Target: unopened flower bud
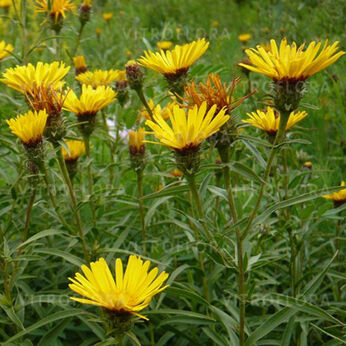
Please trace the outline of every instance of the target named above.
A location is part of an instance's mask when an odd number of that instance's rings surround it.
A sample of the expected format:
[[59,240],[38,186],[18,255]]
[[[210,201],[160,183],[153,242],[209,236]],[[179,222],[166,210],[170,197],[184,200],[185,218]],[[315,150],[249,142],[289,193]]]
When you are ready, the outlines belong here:
[[140,67],[135,60],[129,60],[125,66],[126,70],[126,75],[128,83],[130,88],[136,90],[136,91],[141,89],[143,85],[143,73],[140,68]]

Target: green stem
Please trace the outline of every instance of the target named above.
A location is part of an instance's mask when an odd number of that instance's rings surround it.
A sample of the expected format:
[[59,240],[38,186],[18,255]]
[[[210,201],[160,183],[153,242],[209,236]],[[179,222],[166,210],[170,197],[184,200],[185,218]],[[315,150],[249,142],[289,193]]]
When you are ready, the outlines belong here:
[[151,120],[153,120],[153,113],[146,100],[144,95],[143,90],[141,87],[140,89],[136,89],[136,91],[138,95],[140,100],[146,109],[149,115]]
[[83,137],[86,151],[86,155],[89,160],[87,169],[88,171],[89,192],[89,196],[90,206],[92,214],[93,224],[94,228],[96,228],[96,214],[94,200],[93,201],[94,193],[94,184],[92,172],[92,168],[90,160],[91,157],[90,152],[91,154],[90,147],[90,136],[85,136]]
[[80,42],[82,35],[85,24],[81,24],[80,27],[76,42],[73,52],[73,58],[76,55]]
[[73,234],[74,232],[74,231],[71,226],[67,223],[62,215],[59,210],[59,207],[57,203],[53,192],[51,186],[52,186],[49,176],[48,171],[44,164],[43,164],[41,168],[43,171],[43,177],[46,184],[50,199],[52,204],[59,219],[63,226],[70,230]]
[[[205,230],[210,241],[212,240],[211,235],[207,227],[204,222],[204,219],[201,202],[195,179],[195,175],[193,174],[190,175],[186,174],[186,178],[188,182],[191,193],[197,207],[199,217],[202,221],[203,226]],[[202,280],[203,282],[204,296],[208,303],[210,302],[209,291],[207,282],[206,277],[206,272],[203,255],[198,249],[199,237],[198,229],[195,227],[193,227],[195,240],[197,245],[197,250],[200,268],[204,275]]]
[[[240,346],[245,345],[245,333],[246,293],[245,273],[244,269],[243,254],[243,241],[240,230],[236,226],[237,250],[238,274],[238,286],[239,308],[239,342]],[[224,164],[223,171],[225,187],[227,192],[228,202],[231,216],[235,225],[238,221],[238,217],[233,194],[231,181],[230,174],[230,169],[228,165],[229,161],[229,152],[228,148],[224,148],[223,152],[220,155]]]
[[109,183],[112,187],[114,176],[114,171],[115,161],[114,157],[115,151],[115,146],[112,140],[112,137],[110,136],[109,129],[107,122],[106,115],[103,109],[101,111],[104,128],[106,132],[109,143],[110,151],[111,165],[109,171]]
[[142,233],[142,237],[143,255],[147,254],[146,253],[146,233],[145,218],[145,214],[143,200],[143,169],[140,169],[136,171],[137,175],[137,182],[138,194],[139,208],[141,227]]
[[291,286],[291,293],[294,298],[295,298],[297,294],[297,291],[296,278],[297,280],[296,273],[297,275],[296,270],[297,267],[296,262],[296,253],[294,237],[292,230],[289,230],[290,250],[291,254],[290,255],[290,266]]
[[287,114],[281,113],[280,119],[279,128],[272,146],[269,157],[264,174],[263,182],[261,186],[259,194],[254,208],[248,219],[248,221],[242,234],[242,239],[245,239],[251,227],[260,205],[264,192],[265,187],[270,174],[270,173],[274,158],[278,150],[278,146],[282,141],[284,137],[287,123],[289,117],[289,113]]
[[89,261],[89,254],[85,238],[83,231],[81,219],[75,194],[73,186],[70,178],[62,152],[60,145],[59,145],[55,147],[56,151],[57,158],[62,175],[65,182],[68,188],[71,201],[73,210],[77,225],[78,232],[82,242],[82,244],[84,255],[86,261]]

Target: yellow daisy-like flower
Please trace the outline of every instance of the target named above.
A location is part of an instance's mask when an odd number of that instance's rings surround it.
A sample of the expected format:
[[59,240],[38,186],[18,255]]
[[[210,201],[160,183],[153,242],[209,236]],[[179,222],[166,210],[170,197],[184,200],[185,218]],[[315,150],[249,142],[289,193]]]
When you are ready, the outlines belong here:
[[0,7],[3,8],[7,9],[7,8],[11,7],[12,3],[12,0],[0,0]]
[[[112,70],[102,70],[88,71],[84,73],[82,73],[75,77],[79,82],[86,85],[91,85],[94,89],[98,86],[108,86],[119,79],[123,79],[124,77],[124,71],[116,70],[110,69]],[[126,76],[125,74],[125,78],[126,80]]]
[[170,115],[171,126],[164,120],[160,111],[154,111],[154,121],[148,120],[145,122],[154,132],[155,137],[160,140],[161,144],[169,147],[177,151],[183,151],[193,149],[197,149],[204,140],[218,131],[222,125],[228,121],[229,116],[225,114],[226,109],[223,109],[216,114],[216,105],[212,107],[207,112],[207,103],[203,101],[203,104],[199,107],[196,106],[186,111],[185,109],[178,106],[173,106],[173,112],[169,111]]
[[159,43],[158,41],[156,45],[158,49],[167,50],[171,48],[173,44],[173,42],[169,41],[160,41]]
[[10,52],[13,52],[14,48],[11,44],[6,44],[6,42],[5,41],[1,41],[0,44],[0,61],[4,59],[10,55]]
[[252,35],[248,33],[246,33],[238,35],[238,40],[243,43],[245,43],[251,39],[252,37]]
[[76,74],[78,75],[87,71],[87,66],[86,61],[84,56],[83,55],[81,56],[77,56],[73,57],[73,60],[75,68]]
[[63,109],[69,111],[73,113],[79,117],[86,116],[91,116],[96,115],[96,113],[114,101],[116,97],[116,94],[111,88],[103,86],[98,86],[95,90],[92,86],[82,85],[82,93],[79,99],[72,89],[67,94],[64,104]]
[[131,154],[144,153],[145,149],[145,143],[144,145],[145,135],[145,129],[140,127],[137,131],[133,130],[129,131],[129,146]]
[[322,43],[311,42],[304,52],[304,44],[298,47],[294,41],[290,46],[286,39],[282,39],[279,49],[274,39],[270,41],[270,50],[266,51],[262,46],[257,46],[257,49],[248,49],[245,51],[249,58],[251,64],[240,63],[239,65],[249,70],[267,75],[275,81],[303,81],[314,74],[326,68],[340,58],[345,52],[341,51],[337,53],[338,49],[338,41],[329,46],[327,40],[320,51]]
[[60,89],[63,84],[62,80],[68,72],[70,68],[69,66],[66,67],[64,63],[55,62],[51,63],[46,63],[38,62],[35,66],[29,63],[28,65],[20,66],[19,65],[14,68],[9,68],[3,73],[3,77],[0,81],[12,88],[24,94],[31,94],[33,90],[38,88],[45,89],[51,88],[56,89]]
[[153,296],[167,288],[167,286],[162,286],[168,275],[164,270],[158,275],[159,270],[156,266],[149,273],[150,261],[144,261],[135,255],[131,255],[124,274],[123,265],[121,259],[117,258],[115,262],[115,280],[104,258],[101,258],[95,262],[90,262],[90,268],[83,264],[81,268],[84,274],[76,273],[74,279],[70,278],[68,279],[73,282],[69,286],[71,290],[87,298],[88,299],[71,297],[71,299],[81,303],[99,306],[111,311],[117,314],[128,315],[132,314],[144,319],[149,320],[144,316],[137,313],[148,306]]
[[113,13],[111,12],[107,12],[109,13],[103,13],[102,15],[104,20],[109,21],[113,18]]
[[[338,191],[333,193],[329,195],[324,195],[323,198],[333,200],[336,206],[339,206],[346,202],[346,187]],[[342,181],[340,186],[343,187],[345,186],[345,182],[343,181]]]
[[65,142],[68,148],[68,152],[64,147],[62,147],[62,151],[63,155],[65,161],[75,161],[81,156],[85,153],[85,145],[83,141],[73,140],[67,140]]
[[[243,120],[244,123],[248,123],[256,127],[265,131],[270,135],[275,136],[279,128],[279,121],[280,123],[279,113],[275,111],[272,107],[267,107],[266,111],[257,110],[256,112],[248,113],[249,119]],[[303,119],[307,116],[307,112],[303,111],[299,111],[295,112],[291,112],[286,126],[286,132],[291,128],[297,123]]]
[[36,12],[46,13],[50,15],[50,17],[54,18],[56,24],[61,19],[67,18],[66,17],[65,12],[69,11],[73,11],[75,9],[75,5],[73,4],[71,0],[53,0],[48,2],[47,0],[36,0]]
[[34,111],[29,111],[23,115],[19,115],[15,118],[10,119],[6,121],[12,133],[16,135],[26,146],[36,146],[37,143],[42,141],[42,136],[45,128],[48,115],[45,110],[41,110],[38,112]]
[[164,51],[162,50],[159,52],[153,53],[152,51],[144,52],[144,57],[138,59],[140,65],[145,67],[156,71],[162,73],[165,77],[169,78],[173,76],[177,76],[185,74],[191,65],[203,55],[208,48],[209,44],[204,38],[184,45],[176,45],[173,50]]

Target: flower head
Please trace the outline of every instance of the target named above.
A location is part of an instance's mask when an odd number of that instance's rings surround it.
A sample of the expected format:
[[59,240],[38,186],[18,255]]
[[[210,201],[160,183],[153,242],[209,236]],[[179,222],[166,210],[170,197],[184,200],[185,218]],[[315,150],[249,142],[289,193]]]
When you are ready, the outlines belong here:
[[290,46],[284,38],[279,48],[274,40],[270,40],[270,50],[266,51],[262,46],[257,46],[257,49],[248,49],[245,51],[251,61],[251,65],[240,63],[239,65],[249,70],[267,75],[275,81],[303,81],[314,74],[324,69],[333,63],[346,53],[342,51],[338,52],[338,40],[330,46],[327,40],[320,51],[322,44],[323,43],[312,41],[304,52],[305,43],[298,47],[294,41]]
[[238,35],[238,39],[240,42],[245,43],[249,41],[252,37],[252,35],[248,33],[246,33]]
[[170,115],[171,126],[164,120],[160,111],[154,111],[154,121],[148,120],[145,122],[154,132],[155,137],[160,140],[161,144],[169,147],[178,151],[182,151],[198,149],[201,143],[206,139],[218,131],[222,125],[226,123],[229,118],[226,114],[226,109],[223,109],[216,113],[217,106],[215,105],[207,111],[207,103],[204,101],[200,107],[195,106],[187,111],[183,108],[176,106],[173,107],[173,111],[169,111]]
[[120,70],[115,70],[111,69],[109,70],[101,70],[89,71],[82,73],[75,77],[79,82],[86,85],[90,85],[94,88],[98,87],[99,86],[110,86],[113,82],[124,79],[124,72]]
[[251,96],[254,92],[248,95],[236,100],[233,96],[234,91],[240,80],[239,78],[235,78],[228,86],[225,83],[223,84],[219,76],[212,73],[208,75],[206,83],[200,83],[197,85],[194,81],[185,86],[185,95],[182,101],[189,107],[193,107],[194,105],[201,106],[202,102],[206,102],[208,109],[215,105],[217,106],[217,112],[221,110],[222,108],[226,108],[226,112],[229,114],[244,101],[247,97]]
[[45,128],[48,115],[45,110],[40,110],[39,112],[35,111],[29,111],[23,115],[19,115],[15,118],[10,119],[6,121],[12,133],[16,135],[22,142],[25,146],[30,147],[34,147],[42,141],[42,136]]
[[171,50],[163,51],[162,49],[160,52],[154,53],[152,51],[144,52],[144,57],[142,57],[138,60],[141,65],[161,73],[167,78],[171,78],[173,76],[177,76],[185,74],[191,65],[203,55],[208,48],[210,42],[206,42],[204,38],[184,45],[177,45]]
[[129,143],[130,153],[134,155],[135,154],[139,154],[137,153],[143,154],[145,150],[145,145],[144,141],[145,137],[145,130],[144,128],[140,128],[137,130],[130,130],[128,134],[129,136]]
[[100,86],[94,89],[92,86],[82,85],[82,93],[79,99],[72,89],[67,94],[63,109],[64,109],[73,113],[79,117],[94,115],[99,111],[114,101],[115,101],[116,94],[110,87]]
[[102,16],[104,20],[109,21],[113,18],[113,13],[111,12],[107,12],[109,13],[103,13]]
[[167,50],[171,48],[173,44],[173,42],[169,41],[160,41],[156,43],[157,48],[161,50],[161,49],[163,50]]
[[[269,106],[266,111],[257,110],[256,112],[248,113],[249,119],[243,120],[244,123],[248,123],[254,126],[267,132],[270,136],[275,136],[279,128],[280,117],[279,113]],[[291,112],[286,126],[286,132],[291,128],[297,123],[303,119],[307,116],[307,112],[303,111],[298,111],[294,112]]]
[[75,5],[73,4],[71,0],[53,0],[48,2],[47,0],[36,0],[36,12],[40,12],[49,14],[51,18],[54,18],[55,23],[59,23],[59,20],[66,18],[65,12],[69,11],[73,11],[75,9]]
[[4,59],[9,56],[12,51],[13,53],[14,47],[10,44],[6,44],[6,42],[5,41],[1,41],[0,44],[0,61]]
[[12,0],[0,0],[0,7],[5,9],[9,9],[7,8],[11,7],[12,3]]
[[171,176],[179,178],[183,176],[183,172],[180,170],[176,168],[169,172],[169,173]]
[[87,70],[87,65],[85,59],[86,58],[82,55],[83,56],[77,56],[73,57],[73,61],[75,66],[75,71],[76,75],[78,75],[86,72]]
[[340,186],[345,188],[340,190],[329,195],[324,195],[323,198],[333,200],[336,207],[341,205],[346,202],[346,190],[345,183],[346,182],[342,181]]
[[63,155],[65,161],[76,161],[81,156],[85,153],[85,146],[83,141],[73,140],[69,140],[64,142],[68,146],[68,151],[66,151],[65,147],[62,147],[62,151]]
[[85,265],[80,266],[85,276],[77,272],[74,279],[68,278],[72,282],[69,286],[71,290],[85,297],[81,298],[71,297],[71,299],[81,303],[100,306],[116,314],[129,315],[135,315],[147,320],[147,318],[137,313],[148,306],[153,296],[167,288],[167,286],[162,286],[164,282],[168,277],[168,274],[164,271],[158,275],[158,268],[156,267],[149,272],[150,261],[144,261],[137,256],[131,255],[124,274],[122,260],[117,258],[115,262],[115,280],[104,258],[98,260],[90,263],[90,268]]
[[63,63],[56,62],[50,63],[46,63],[38,62],[35,66],[29,63],[28,65],[20,66],[18,65],[14,68],[9,68],[3,73],[3,77],[0,81],[12,88],[24,94],[31,94],[35,88],[47,89],[52,88],[56,90],[61,88],[63,84],[62,80],[66,75],[71,67],[67,66]]

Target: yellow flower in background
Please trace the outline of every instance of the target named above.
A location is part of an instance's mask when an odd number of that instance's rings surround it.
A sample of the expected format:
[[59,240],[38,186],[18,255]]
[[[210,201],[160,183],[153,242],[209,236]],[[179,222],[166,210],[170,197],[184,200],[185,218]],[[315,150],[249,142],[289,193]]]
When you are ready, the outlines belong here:
[[216,20],[211,22],[211,27],[218,27],[219,26],[219,22]]
[[86,61],[84,56],[83,55],[81,56],[77,56],[73,57],[74,67],[75,65],[75,70],[77,75],[82,73],[86,72],[87,68],[87,66]]
[[104,20],[109,21],[113,18],[113,13],[111,12],[107,12],[109,13],[103,13],[102,16]]
[[222,109],[219,113],[215,114],[217,106],[213,106],[208,112],[206,101],[199,107],[195,106],[194,108],[187,111],[183,108],[176,106],[173,107],[173,112],[170,112],[171,127],[163,118],[161,112],[154,110],[154,121],[147,120],[146,123],[153,131],[155,136],[162,144],[178,151],[183,151],[192,149],[197,149],[204,140],[218,131],[228,120],[229,116],[225,114],[226,110]]
[[68,140],[64,143],[68,146],[68,150],[67,152],[64,146],[62,146],[62,150],[63,156],[65,161],[75,161],[81,156],[85,153],[85,145],[83,141],[73,140]]
[[145,51],[144,56],[138,59],[140,65],[145,67],[156,71],[162,73],[166,77],[177,76],[185,74],[191,65],[203,55],[208,48],[209,44],[204,38],[184,45],[177,45],[172,49],[174,50],[162,51],[154,53],[151,51]]
[[12,6],[12,0],[0,0],[0,7],[6,9]]
[[183,176],[183,172],[180,170],[176,168],[172,170],[169,174],[174,177],[178,177],[179,178]]
[[91,6],[92,0],[83,0],[83,1],[82,5],[85,6]]
[[124,78],[124,71],[110,69],[112,70],[102,70],[88,71],[84,73],[82,73],[75,77],[79,82],[83,84],[93,86],[91,87],[95,88],[98,86],[108,86],[114,82],[120,80],[126,79],[126,75]]
[[257,46],[257,49],[248,49],[245,51],[249,58],[251,64],[240,63],[239,65],[249,70],[267,75],[275,81],[289,80],[290,81],[303,81],[314,74],[326,68],[340,58],[345,52],[341,51],[337,53],[338,49],[338,41],[329,46],[327,40],[321,50],[322,42],[311,42],[304,52],[305,43],[298,47],[294,41],[291,45],[287,45],[287,39],[282,39],[279,49],[274,39],[270,41],[270,50],[266,51],[262,46]]
[[100,36],[101,34],[101,28],[96,28],[96,30],[95,31],[97,36]]
[[[265,131],[270,135],[275,135],[279,128],[280,117],[278,112],[275,111],[272,107],[268,107],[266,111],[257,110],[256,112],[248,113],[249,119],[243,120],[244,124],[245,122]],[[294,112],[291,112],[286,126],[286,132],[291,128],[297,123],[303,119],[307,116],[307,112],[303,111],[298,111]]]
[[173,44],[173,42],[169,41],[160,41],[159,43],[158,41],[156,45],[158,49],[167,50],[171,48]]
[[28,65],[20,66],[18,65],[14,68],[9,68],[3,73],[3,77],[0,81],[4,83],[8,86],[24,94],[31,94],[35,88],[41,88],[49,89],[47,88],[60,89],[64,83],[62,80],[71,68],[63,63],[56,62],[50,63],[46,63],[38,62],[35,66],[29,63]]
[[98,86],[95,90],[92,86],[82,85],[82,92],[80,98],[77,97],[73,90],[70,90],[67,94],[64,104],[63,109],[67,111],[71,112],[78,116],[90,116],[94,115],[99,111],[114,101],[116,97],[116,94],[111,88],[103,86]]
[[14,47],[10,44],[6,44],[6,42],[5,41],[1,41],[0,44],[0,61],[9,56],[11,54],[9,53],[14,51]]
[[98,260],[90,263],[90,268],[85,265],[80,266],[85,276],[77,272],[74,279],[68,278],[73,283],[69,284],[70,289],[86,298],[81,298],[71,297],[71,299],[81,303],[99,306],[125,317],[127,313],[128,316],[135,315],[141,318],[149,320],[144,316],[137,313],[148,306],[153,296],[167,288],[167,286],[162,286],[168,275],[164,270],[158,275],[159,270],[156,266],[149,273],[150,261],[144,261],[137,256],[131,255],[124,274],[123,265],[121,259],[117,258],[115,262],[115,280],[104,258]]
[[[163,108],[162,109],[160,105],[155,105],[154,101],[151,99],[149,99],[147,103],[152,112],[156,111],[157,112],[161,112],[161,114],[164,120],[168,119],[170,114],[169,112],[173,110],[173,106],[176,105],[176,102],[170,102]],[[148,120],[152,119],[151,118],[146,108],[143,106],[139,112],[139,115],[144,118]]]
[[345,188],[342,189],[329,195],[324,195],[323,198],[332,200],[335,202],[336,206],[339,206],[345,202],[346,202],[346,191],[345,183],[346,182],[342,181],[340,186]]
[[67,18],[65,12],[69,11],[73,11],[76,7],[71,0],[52,0],[48,2],[47,0],[36,0],[36,12],[46,13],[50,15],[50,17],[54,18],[56,24],[61,19]]
[[311,170],[313,165],[312,162],[308,161],[307,161],[303,163],[303,167],[306,168],[310,169]]
[[252,35],[248,33],[246,33],[238,35],[238,39],[240,42],[245,43],[249,41],[252,37]]
[[144,152],[145,148],[144,139],[145,141],[145,130],[144,128],[140,128],[137,130],[133,130],[129,131],[129,146],[131,154],[142,153]]
[[41,110],[38,112],[34,111],[28,111],[27,113],[19,115],[15,118],[10,119],[6,121],[12,133],[16,135],[26,146],[35,146],[37,143],[42,141],[42,136],[45,128],[48,115],[45,110]]

